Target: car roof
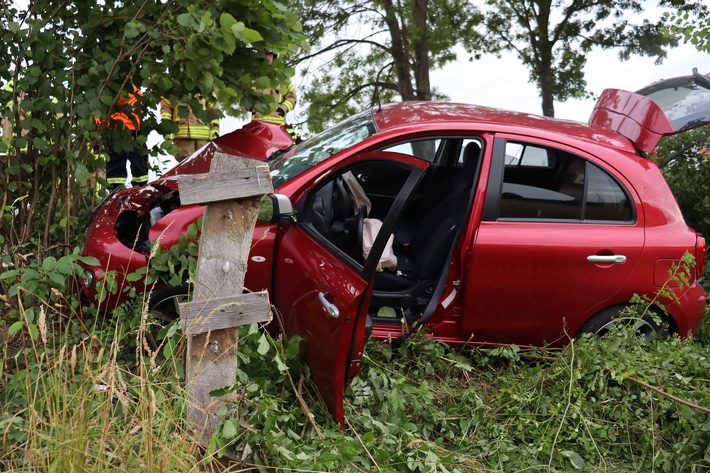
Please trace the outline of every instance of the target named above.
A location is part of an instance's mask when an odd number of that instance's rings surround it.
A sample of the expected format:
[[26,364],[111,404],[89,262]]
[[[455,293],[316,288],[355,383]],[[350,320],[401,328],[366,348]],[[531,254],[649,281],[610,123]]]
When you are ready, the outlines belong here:
[[384,132],[403,127],[413,127],[419,125],[433,125],[439,128],[446,125],[450,126],[452,130],[458,129],[537,134],[553,134],[565,141],[585,141],[602,145],[608,147],[621,148],[633,153],[635,151],[631,142],[620,134],[599,126],[568,120],[546,117],[528,113],[505,110],[471,104],[448,102],[409,101],[389,104],[373,108],[372,114],[379,131]]

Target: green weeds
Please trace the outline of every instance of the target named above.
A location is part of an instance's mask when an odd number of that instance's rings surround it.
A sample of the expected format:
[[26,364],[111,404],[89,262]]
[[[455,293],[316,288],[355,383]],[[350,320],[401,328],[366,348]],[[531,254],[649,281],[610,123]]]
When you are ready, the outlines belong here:
[[[127,305],[106,320],[80,314],[72,297],[63,293],[70,270],[76,271],[76,256],[44,262],[30,273],[5,272],[3,282],[16,289],[12,298],[18,305],[5,328],[14,330],[0,351],[0,471],[108,471],[175,472],[218,470],[226,452],[237,459],[236,471],[473,472],[523,471],[698,472],[710,470],[710,319],[707,314],[696,339],[640,340],[632,326],[615,330],[603,337],[585,336],[561,350],[525,349],[514,346],[454,349],[419,335],[400,348],[370,341],[361,372],[345,392],[345,427],[335,424],[319,399],[298,356],[299,339],[273,339],[261,326],[242,327],[236,383],[215,393],[224,399],[223,419],[206,449],[199,448],[185,422],[182,357],[183,338],[177,322],[155,331],[141,302]],[[63,277],[44,278],[41,272],[59,269]],[[642,300],[635,312],[624,316],[644,316]],[[172,271],[167,258],[164,271]]]

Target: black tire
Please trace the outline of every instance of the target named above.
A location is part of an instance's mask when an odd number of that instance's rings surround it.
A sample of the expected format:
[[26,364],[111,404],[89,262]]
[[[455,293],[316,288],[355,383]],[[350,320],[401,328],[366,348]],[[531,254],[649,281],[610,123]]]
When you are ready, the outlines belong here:
[[658,311],[651,308],[637,311],[645,315],[640,316],[633,312],[625,310],[633,306],[617,306],[605,309],[599,312],[587,320],[579,329],[576,334],[577,338],[587,333],[599,336],[603,336],[617,327],[624,326],[633,326],[640,337],[646,340],[650,339],[655,336],[668,337],[670,333],[668,323]]
[[155,290],[150,295],[148,302],[148,315],[157,321],[162,323],[167,324],[179,318],[179,313],[178,304],[187,300],[189,294],[189,290],[187,286],[182,286],[178,287],[171,287]]

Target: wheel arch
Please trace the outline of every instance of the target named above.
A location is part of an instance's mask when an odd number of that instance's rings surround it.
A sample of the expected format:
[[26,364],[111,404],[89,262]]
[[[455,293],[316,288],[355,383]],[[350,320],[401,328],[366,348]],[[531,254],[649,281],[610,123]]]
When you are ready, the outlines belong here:
[[666,324],[668,335],[678,334],[678,326],[673,316],[666,310],[657,304],[652,303],[648,304],[641,302],[630,302],[619,303],[609,306],[598,311],[581,323],[574,335],[577,338],[586,333],[593,333],[592,328],[602,320],[611,318],[621,314],[624,309],[643,307],[643,310],[638,310],[639,315],[650,313],[661,318],[662,323]]

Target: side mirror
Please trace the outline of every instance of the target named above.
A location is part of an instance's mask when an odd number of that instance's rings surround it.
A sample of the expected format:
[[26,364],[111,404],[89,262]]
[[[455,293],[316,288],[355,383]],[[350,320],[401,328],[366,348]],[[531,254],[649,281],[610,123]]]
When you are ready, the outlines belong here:
[[288,197],[282,194],[268,194],[263,197],[260,204],[258,219],[264,221],[271,223],[285,224],[290,222],[291,218],[294,214],[292,203]]

